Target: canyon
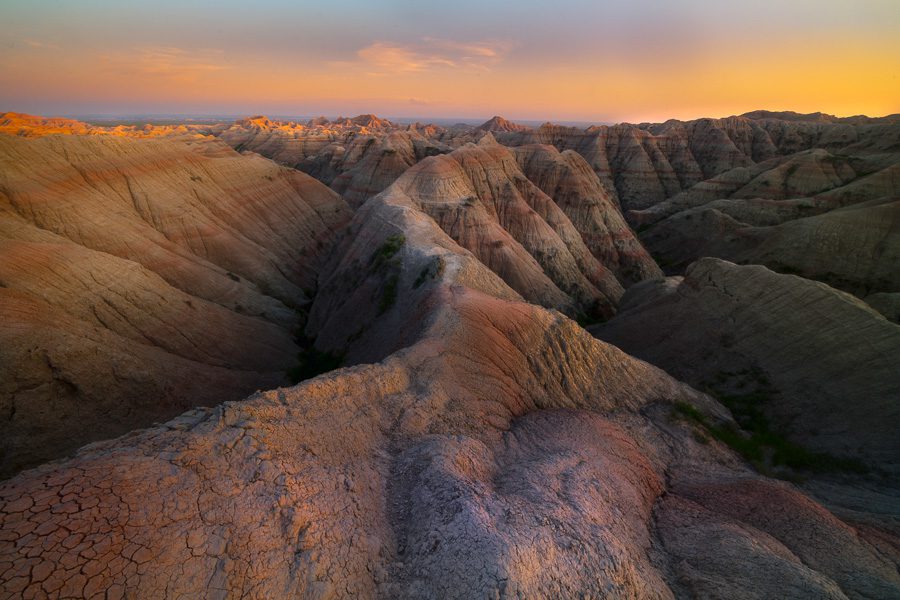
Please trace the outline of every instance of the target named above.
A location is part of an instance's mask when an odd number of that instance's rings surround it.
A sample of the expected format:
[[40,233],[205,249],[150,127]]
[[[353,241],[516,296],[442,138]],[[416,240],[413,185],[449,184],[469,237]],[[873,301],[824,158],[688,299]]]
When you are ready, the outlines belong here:
[[480,125],[401,124],[374,116],[282,121],[259,116],[211,125],[99,125],[13,113],[0,114],[0,504],[0,597],[255,598],[309,597],[900,598],[900,453],[896,433],[900,424],[900,117],[851,118],[758,111],[728,118],[576,128],[549,124],[531,128],[495,117]]

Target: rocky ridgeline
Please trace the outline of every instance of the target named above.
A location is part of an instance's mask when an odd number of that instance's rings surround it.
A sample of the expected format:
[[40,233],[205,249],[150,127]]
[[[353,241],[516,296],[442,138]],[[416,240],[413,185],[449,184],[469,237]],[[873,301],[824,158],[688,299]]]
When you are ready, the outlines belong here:
[[[364,132],[352,120],[320,122],[285,135],[283,125],[247,129],[240,121],[220,135],[235,147],[251,149],[280,162],[308,172],[342,194],[351,205],[358,206],[387,187],[410,166],[431,155],[447,153],[490,134],[502,144],[514,148],[539,145],[580,155],[598,178],[604,203],[622,207],[626,218],[668,272],[680,271],[699,257],[716,256],[730,261],[760,264],[822,280],[861,296],[898,292],[892,249],[896,251],[896,191],[900,185],[900,120],[895,116],[838,118],[818,113],[807,115],[758,111],[737,117],[576,128],[546,124],[533,130],[496,116],[480,126],[395,125],[367,115],[358,118],[379,125]],[[616,274],[630,283],[654,272],[638,264]],[[559,169],[539,160],[527,175],[536,180]],[[589,230],[579,229],[590,247],[592,236],[606,237],[602,225],[595,234],[596,217]],[[597,188],[596,181],[581,174],[581,187]],[[880,228],[879,236],[869,235],[868,226]],[[831,215],[832,211],[853,206],[857,208]]]
[[[10,433],[25,423],[60,437],[87,425],[93,440],[145,425],[121,438],[93,443],[72,457],[23,472],[0,484],[0,592],[7,597],[395,597],[886,598],[900,595],[896,491],[897,378],[892,369],[900,328],[855,297],[801,277],[706,258],[666,280],[622,215],[645,181],[663,190],[662,205],[684,194],[746,188],[741,198],[709,192],[709,202],[731,202],[733,221],[786,232],[735,244],[770,261],[815,247],[815,239],[843,240],[857,211],[875,210],[889,224],[897,205],[879,198],[895,184],[873,167],[892,161],[890,122],[774,118],[767,114],[718,120],[576,130],[547,126],[530,131],[496,118],[481,127],[398,126],[371,116],[290,124],[257,117],[187,138],[89,135],[0,138],[0,336]],[[886,314],[897,291],[881,260],[896,251],[890,228],[854,240],[857,279]],[[810,173],[791,185],[809,198],[775,198],[778,182],[756,179],[768,171],[788,173],[792,160]],[[298,354],[300,379],[329,371],[289,388],[274,381]],[[814,218],[836,219],[826,236],[801,213],[806,202],[819,207]],[[268,388],[236,403],[231,379]],[[559,310],[576,317],[612,318],[592,329],[597,339]],[[684,239],[671,252],[697,251],[684,227]],[[314,172],[320,182],[258,155]],[[643,232],[649,241],[678,210]],[[118,431],[94,427],[104,412]],[[103,389],[122,391],[111,407]],[[58,405],[74,407],[59,420]]]

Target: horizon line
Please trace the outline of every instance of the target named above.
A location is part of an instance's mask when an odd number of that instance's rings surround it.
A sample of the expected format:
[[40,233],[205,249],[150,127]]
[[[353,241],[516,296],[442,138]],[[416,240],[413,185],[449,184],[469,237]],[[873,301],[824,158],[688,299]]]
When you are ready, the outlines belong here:
[[496,117],[520,124],[592,124],[600,125],[654,123],[661,123],[672,120],[685,122],[702,119],[723,119],[733,117],[740,117],[754,112],[787,113],[802,116],[820,115],[840,119],[858,118],[881,119],[897,115],[900,113],[891,113],[875,116],[863,114],[839,115],[822,111],[804,112],[789,110],[754,109],[744,112],[718,116],[701,116],[685,119],[671,117],[657,121],[651,120],[626,120],[567,118],[558,119],[546,118],[542,119],[507,117],[498,112],[489,117],[477,116],[442,116],[436,115],[422,116],[392,115],[386,114],[382,116],[375,112],[362,112],[355,114],[325,113],[293,114],[260,111],[238,112],[80,112],[34,113],[8,110],[1,113],[11,113],[28,114],[45,118],[63,118],[79,120],[98,119],[113,120],[179,118],[227,119],[232,120],[262,116],[275,119],[307,120],[322,117],[332,120],[340,118],[353,118],[364,115],[371,115],[388,120],[426,123],[430,121],[454,122],[465,124],[484,123]]

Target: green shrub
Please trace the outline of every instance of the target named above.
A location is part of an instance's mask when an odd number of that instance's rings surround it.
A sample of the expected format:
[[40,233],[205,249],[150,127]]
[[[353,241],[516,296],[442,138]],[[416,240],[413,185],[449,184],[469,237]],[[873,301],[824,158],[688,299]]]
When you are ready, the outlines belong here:
[[379,305],[379,310],[378,314],[380,315],[387,311],[395,304],[397,296],[397,289],[399,281],[399,276],[395,274],[386,280]]
[[390,260],[397,254],[405,242],[405,237],[401,234],[393,234],[387,238],[385,242],[373,253],[370,263],[375,271],[387,265]]

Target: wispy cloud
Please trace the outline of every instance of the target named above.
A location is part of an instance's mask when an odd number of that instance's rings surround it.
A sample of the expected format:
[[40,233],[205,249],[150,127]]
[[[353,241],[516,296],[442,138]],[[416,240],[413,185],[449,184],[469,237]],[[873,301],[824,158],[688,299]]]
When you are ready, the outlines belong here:
[[25,39],[24,42],[28,47],[39,49],[59,49],[59,46],[49,43],[34,39]]
[[111,70],[138,74],[149,77],[155,77],[184,82],[192,82],[202,75],[225,70],[230,68],[224,58],[224,51],[217,49],[187,49],[164,46],[154,46],[152,47],[139,47],[123,53],[101,56],[101,61]]
[[444,68],[486,71],[503,60],[511,45],[501,41],[488,41],[469,43],[437,38],[423,38],[416,43],[406,44],[378,41],[360,49],[357,53],[359,60],[370,69],[370,74],[403,73],[416,73]]

